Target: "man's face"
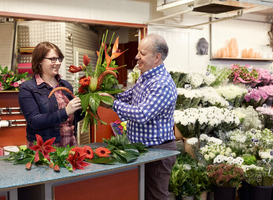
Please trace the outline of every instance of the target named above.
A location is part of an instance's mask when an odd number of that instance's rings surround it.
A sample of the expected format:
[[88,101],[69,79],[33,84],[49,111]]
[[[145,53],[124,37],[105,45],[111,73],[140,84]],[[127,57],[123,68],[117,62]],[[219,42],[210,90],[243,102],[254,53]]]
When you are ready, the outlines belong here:
[[138,53],[135,58],[138,60],[138,69],[143,73],[157,66],[158,64],[159,55],[158,53],[154,54],[152,47],[152,42],[150,38],[144,38],[144,39],[140,41],[138,48]]

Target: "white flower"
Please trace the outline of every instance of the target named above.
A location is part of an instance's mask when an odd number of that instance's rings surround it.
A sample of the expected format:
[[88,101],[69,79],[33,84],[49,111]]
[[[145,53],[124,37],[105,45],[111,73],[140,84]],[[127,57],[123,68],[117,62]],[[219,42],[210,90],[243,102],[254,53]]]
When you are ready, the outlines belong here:
[[220,144],[218,145],[222,144],[222,140],[214,137],[209,137],[208,142],[213,142],[211,143]]
[[184,164],[183,167],[185,167],[185,170],[190,170],[191,169],[191,165],[187,164]]
[[208,136],[207,134],[201,134],[200,136],[200,140],[203,141],[207,141],[209,137]]
[[237,157],[236,160],[238,165],[242,165],[244,161],[245,160],[241,157]]
[[194,137],[193,137],[189,139],[188,138],[186,142],[191,145],[193,146],[194,145],[198,143],[198,139]]

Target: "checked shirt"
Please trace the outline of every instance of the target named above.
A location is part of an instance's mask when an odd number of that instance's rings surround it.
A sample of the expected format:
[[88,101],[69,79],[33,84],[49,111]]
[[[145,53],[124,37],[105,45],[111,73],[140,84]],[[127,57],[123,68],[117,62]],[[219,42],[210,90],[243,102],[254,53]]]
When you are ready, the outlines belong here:
[[162,64],[142,74],[139,78],[137,82],[133,87],[126,91],[117,95],[113,105],[113,109],[122,121],[127,121],[127,138],[133,143],[140,142],[148,146],[161,144],[166,141],[175,139],[173,128],[174,124],[174,118],[173,118],[177,96],[177,91],[173,80],[163,64]]

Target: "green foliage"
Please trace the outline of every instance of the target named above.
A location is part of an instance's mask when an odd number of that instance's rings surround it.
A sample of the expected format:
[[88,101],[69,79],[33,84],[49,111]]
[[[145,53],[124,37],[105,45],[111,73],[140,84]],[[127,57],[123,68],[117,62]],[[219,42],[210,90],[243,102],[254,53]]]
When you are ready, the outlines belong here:
[[210,86],[212,87],[217,86],[221,84],[225,81],[229,79],[228,78],[231,73],[231,71],[227,68],[219,68],[216,66],[214,66],[208,65],[207,70],[208,71],[215,76],[216,79],[215,80]]
[[256,164],[257,160],[255,156],[253,155],[247,154],[243,154],[242,158],[244,159],[243,165],[244,164],[245,165],[249,165]]
[[31,78],[27,78],[28,72],[26,72],[21,74],[17,74],[10,70],[8,70],[8,67],[2,68],[1,64],[0,67],[0,91],[3,90],[14,90],[18,91],[21,84],[25,81]]
[[202,192],[204,191],[208,191],[210,188],[210,184],[206,170],[205,166],[198,165],[196,159],[191,158],[191,156],[186,153],[182,154],[178,154],[175,165],[173,167],[171,174],[169,183],[170,187],[170,191],[174,193],[175,195],[179,197],[186,196],[194,196],[199,197]]

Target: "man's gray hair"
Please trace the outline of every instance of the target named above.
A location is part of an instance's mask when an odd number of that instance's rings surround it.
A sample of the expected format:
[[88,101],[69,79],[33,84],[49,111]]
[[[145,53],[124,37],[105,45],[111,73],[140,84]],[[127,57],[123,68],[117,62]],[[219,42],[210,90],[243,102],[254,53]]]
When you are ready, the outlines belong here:
[[168,46],[164,38],[161,36],[153,34],[149,34],[151,35],[147,35],[146,37],[150,37],[152,39],[153,43],[152,47],[155,54],[156,53],[160,53],[162,56],[162,60],[164,61],[168,55]]

